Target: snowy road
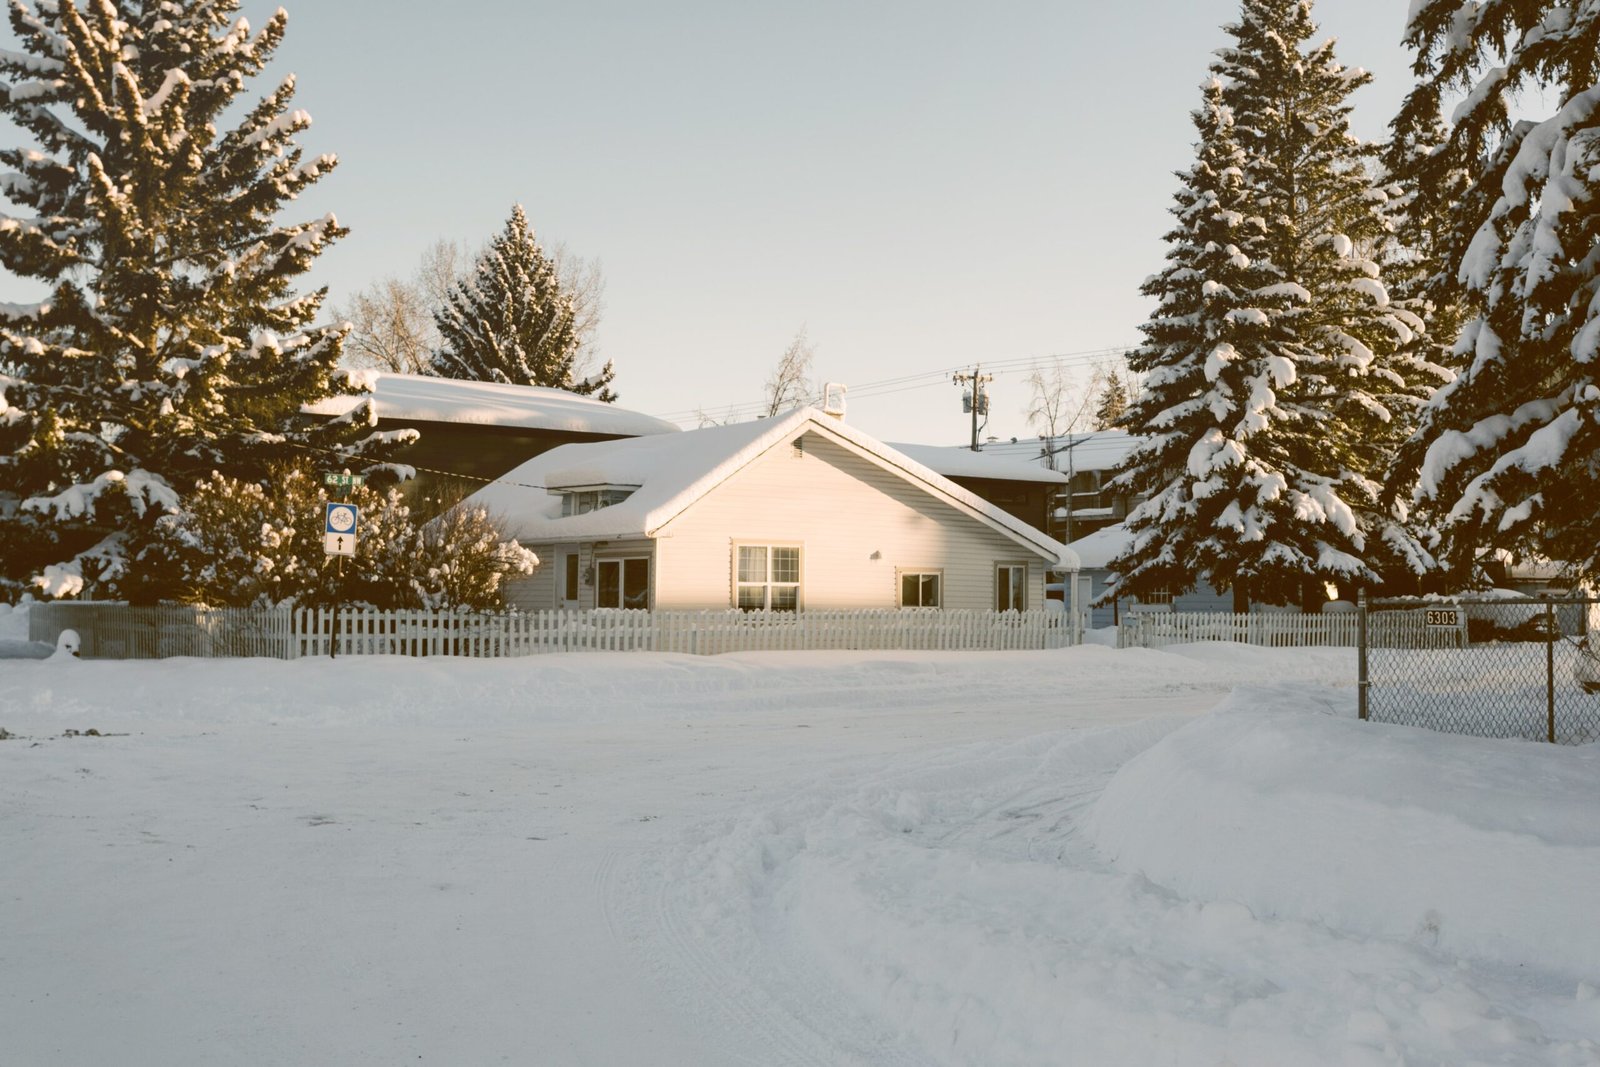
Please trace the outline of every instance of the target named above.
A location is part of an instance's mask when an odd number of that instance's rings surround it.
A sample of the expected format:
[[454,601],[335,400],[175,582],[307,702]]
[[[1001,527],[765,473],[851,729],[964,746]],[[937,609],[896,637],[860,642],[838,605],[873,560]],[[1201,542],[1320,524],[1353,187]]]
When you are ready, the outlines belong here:
[[1256,922],[1242,906],[1192,903],[1108,865],[1083,838],[1079,821],[1118,767],[1234,688],[1298,675],[1322,701],[1351,679],[1351,653],[1199,649],[1178,654],[1084,649],[1045,654],[803,654],[723,657],[565,656],[517,662],[407,661],[0,664],[0,753],[0,1015],[12,1020],[4,1060],[20,1064],[323,1063],[745,1064],[1114,1063],[1268,1063],[1288,1050],[1312,1062],[1385,1062],[1371,1033],[1388,1019],[1363,982],[1408,1011],[1406,987],[1466,998],[1449,1021],[1515,1020],[1504,1048],[1479,1034],[1469,1046],[1391,1026],[1388,1043],[1415,1054],[1494,1046],[1513,1062],[1594,1063],[1580,1042],[1600,1018],[1558,981],[1456,980],[1453,962],[1299,923]]

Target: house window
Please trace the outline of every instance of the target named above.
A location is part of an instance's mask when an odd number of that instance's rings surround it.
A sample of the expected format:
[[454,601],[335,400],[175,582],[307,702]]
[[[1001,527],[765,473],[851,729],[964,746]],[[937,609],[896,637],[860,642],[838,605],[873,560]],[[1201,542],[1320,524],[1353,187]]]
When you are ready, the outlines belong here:
[[942,606],[942,571],[900,571],[900,607],[905,608],[937,608]]
[[800,546],[766,545],[738,545],[735,549],[735,603],[739,609],[747,611],[797,611],[799,604],[801,550]]
[[603,608],[645,609],[649,607],[649,560],[645,557],[604,559],[596,561],[596,607]]
[[999,564],[996,568],[996,611],[1021,611],[1026,609],[1026,596],[1028,569],[1026,564]]
[[605,488],[567,491],[558,491],[562,498],[562,516],[566,517],[588,513],[626,500],[634,491],[630,488]]
[[1174,600],[1174,594],[1169,588],[1150,591],[1140,595],[1138,599],[1141,604],[1152,606],[1161,605],[1170,607]]

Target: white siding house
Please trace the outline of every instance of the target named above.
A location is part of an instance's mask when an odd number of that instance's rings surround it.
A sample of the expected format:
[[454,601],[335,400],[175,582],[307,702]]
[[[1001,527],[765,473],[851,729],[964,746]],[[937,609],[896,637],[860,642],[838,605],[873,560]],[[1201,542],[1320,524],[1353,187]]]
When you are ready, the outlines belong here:
[[680,610],[937,607],[988,610],[1043,608],[1047,575],[1077,570],[1076,559],[1065,546],[895,450],[811,408],[773,419],[639,439],[567,445],[534,458],[469,498],[493,511],[544,562],[534,576],[511,585],[511,600],[522,609],[632,607]]

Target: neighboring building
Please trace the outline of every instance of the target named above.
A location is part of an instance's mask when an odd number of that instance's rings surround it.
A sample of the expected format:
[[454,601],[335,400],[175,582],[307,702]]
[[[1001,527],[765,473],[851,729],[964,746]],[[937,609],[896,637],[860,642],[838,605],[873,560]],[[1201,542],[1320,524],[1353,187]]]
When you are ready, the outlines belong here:
[[[1233,612],[1232,594],[1218,593],[1201,579],[1194,590],[1178,594],[1156,592],[1143,598],[1124,598],[1088,608],[1090,628],[1101,628],[1119,624],[1123,615],[1144,611]],[[1084,605],[1093,605],[1107,591],[1112,562],[1128,544],[1128,532],[1121,522],[1099,529],[1070,543],[1068,547],[1080,561],[1080,580],[1088,590],[1080,599]]]
[[[430,512],[448,505],[531,458],[563,444],[676,433],[680,429],[672,423],[563,390],[382,372],[370,373],[378,431],[415,428],[422,436],[396,456],[396,462],[417,467],[417,478],[407,486],[408,496]],[[335,417],[347,414],[367,397],[356,395],[331,398],[309,408],[312,413]]]
[[976,452],[966,446],[936,446],[894,443],[889,446],[1041,531],[1050,532],[1052,511],[1069,483],[1067,476],[1047,468],[1037,459],[1030,460],[987,448]]
[[543,563],[532,577],[510,585],[509,599],[524,610],[614,608],[783,610],[916,607],[990,609],[1043,607],[1047,573],[1076,570],[1076,561],[1063,545],[907,456],[812,408],[775,418],[634,440],[566,445],[528,461],[469,498],[502,518],[509,533],[538,553]]
[[[894,445],[931,467],[1043,529],[1054,539],[1067,542],[1125,519],[1132,502],[1128,496],[1113,489],[1110,484],[1116,469],[1141,440],[1121,430],[1103,430],[1048,438],[1033,437],[989,441],[976,453],[966,446],[943,447]],[[1038,472],[1035,486],[1024,488],[1028,469]],[[1005,474],[984,476],[985,463]],[[1001,502],[1012,499],[1026,515]],[[1040,496],[1049,500],[1041,510]]]

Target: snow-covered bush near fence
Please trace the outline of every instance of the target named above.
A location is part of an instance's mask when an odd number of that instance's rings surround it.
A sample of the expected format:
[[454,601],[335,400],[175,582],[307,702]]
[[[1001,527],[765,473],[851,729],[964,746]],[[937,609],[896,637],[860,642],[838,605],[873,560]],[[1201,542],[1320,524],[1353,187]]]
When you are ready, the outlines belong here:
[[315,476],[302,468],[286,468],[275,473],[270,487],[214,474],[185,498],[182,508],[156,522],[152,536],[138,547],[140,565],[121,590],[135,600],[167,599],[222,606],[286,603],[364,603],[380,608],[466,608],[490,610],[504,607],[504,579],[533,572],[538,557],[503,536],[497,523],[484,509],[456,507],[425,525],[418,523],[399,488],[339,490],[339,499],[359,507],[359,535],[354,557],[327,557],[322,538],[322,514],[331,497]]

